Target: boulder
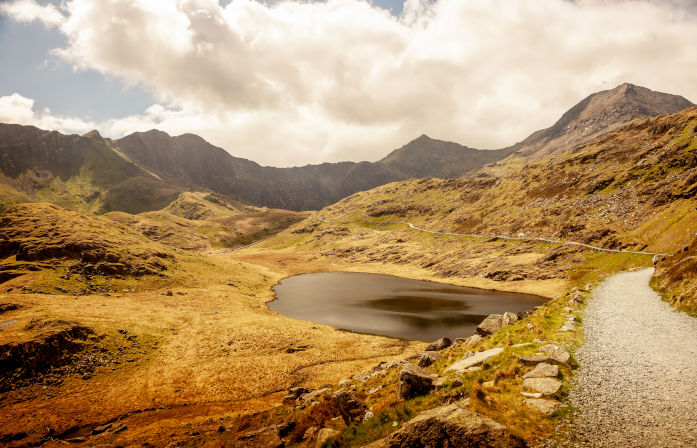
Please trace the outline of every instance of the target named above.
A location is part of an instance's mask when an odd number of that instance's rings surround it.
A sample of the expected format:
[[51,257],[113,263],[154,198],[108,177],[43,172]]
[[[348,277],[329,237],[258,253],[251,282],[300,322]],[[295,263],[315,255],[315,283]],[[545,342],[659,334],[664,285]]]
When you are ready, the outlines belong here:
[[551,344],[540,347],[540,351],[545,353],[549,356],[556,361],[561,364],[567,365],[570,360],[570,355],[567,351],[562,348],[552,344]]
[[434,387],[433,383],[439,376],[423,368],[409,364],[407,364],[402,369],[399,378],[398,398],[408,399],[429,393]]
[[562,386],[561,382],[555,379],[549,378],[525,378],[523,384],[523,389],[530,389],[538,393],[545,395],[551,395],[556,393],[560,390]]
[[452,343],[451,339],[447,338],[441,338],[428,345],[425,350],[426,351],[440,351],[451,346],[453,344]]
[[467,347],[471,347],[483,339],[482,335],[476,334],[475,334],[466,339],[465,346]]
[[315,446],[317,448],[321,448],[328,442],[336,438],[340,433],[340,432],[330,428],[321,428],[317,434],[317,440]]
[[363,421],[366,414],[369,410],[365,403],[351,392],[343,391],[339,391],[333,394],[334,401],[346,425],[350,425],[354,423],[359,423]]
[[536,365],[536,367],[531,371],[525,374],[523,378],[542,378],[547,377],[554,378],[558,376],[559,372],[558,366],[549,364],[544,362]]
[[545,415],[549,415],[564,407],[560,402],[554,400],[550,400],[537,398],[529,398],[524,400],[525,404],[530,407],[540,412]]
[[501,329],[504,325],[503,316],[498,314],[492,314],[485,318],[476,328],[476,333],[482,336],[486,336],[492,334]]
[[366,448],[407,448],[422,447],[465,448],[485,447],[496,448],[523,448],[527,446],[523,440],[513,434],[504,426],[487,417],[467,409],[467,399],[460,402],[426,411],[403,425],[388,437],[369,444]]
[[420,355],[417,365],[421,367],[427,367],[434,363],[438,359],[442,357],[440,353],[431,351],[432,352],[425,352]]
[[461,359],[450,366],[444,371],[454,371],[458,372],[478,365],[501,354],[504,350],[503,346],[476,353],[477,354]]

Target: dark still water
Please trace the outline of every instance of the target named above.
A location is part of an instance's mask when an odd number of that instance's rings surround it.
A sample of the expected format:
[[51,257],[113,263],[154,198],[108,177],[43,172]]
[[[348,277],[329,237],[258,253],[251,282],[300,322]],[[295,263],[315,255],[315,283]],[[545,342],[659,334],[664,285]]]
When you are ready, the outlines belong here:
[[376,274],[338,272],[296,275],[283,280],[275,287],[276,299],[268,304],[270,309],[288,317],[316,322],[351,331],[389,336],[413,340],[430,341],[443,337],[467,337],[473,334],[477,325],[489,314],[501,314],[507,311],[516,312],[528,310],[543,303],[548,299],[533,295],[492,291]]

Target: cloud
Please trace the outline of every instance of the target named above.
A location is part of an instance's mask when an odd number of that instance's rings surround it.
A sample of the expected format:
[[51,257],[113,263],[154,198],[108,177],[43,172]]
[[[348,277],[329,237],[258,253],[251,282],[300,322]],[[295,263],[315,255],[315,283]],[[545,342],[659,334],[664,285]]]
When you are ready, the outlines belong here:
[[38,4],[35,0],[16,0],[18,1],[8,2],[0,4],[0,12],[7,15],[16,21],[25,22],[39,21],[49,27],[58,26],[64,22],[65,18],[53,4],[43,5]]
[[68,117],[54,114],[47,108],[39,112],[33,110],[34,104],[34,100],[23,96],[17,93],[13,93],[12,95],[0,97],[0,123],[11,123],[27,125],[33,125],[43,129],[55,130],[66,133],[83,133],[96,128],[96,123],[75,117]]
[[288,0],[270,5],[251,0],[234,0],[224,7],[215,0],[179,0],[152,2],[145,0],[72,0],[65,3],[59,27],[69,44],[55,53],[81,70],[95,70],[129,85],[141,85],[152,92],[158,103],[142,114],[96,123],[102,134],[116,136],[151,126],[173,133],[195,132],[236,155],[276,166],[344,160],[375,160],[422,133],[474,147],[495,148],[513,144],[537,129],[550,125],[568,108],[590,93],[613,87],[625,81],[697,99],[697,55],[692,44],[697,41],[697,17],[683,0],[662,1],[552,0],[537,2],[518,0],[407,0],[399,18],[362,0],[330,0],[312,3]]

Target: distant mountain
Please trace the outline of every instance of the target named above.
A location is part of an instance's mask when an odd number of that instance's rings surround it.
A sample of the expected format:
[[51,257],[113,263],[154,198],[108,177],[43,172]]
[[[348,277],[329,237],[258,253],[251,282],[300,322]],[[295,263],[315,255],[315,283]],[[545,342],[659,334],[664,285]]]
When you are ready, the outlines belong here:
[[675,113],[696,105],[681,96],[658,92],[628,83],[624,83],[616,88],[592,94],[566,112],[553,126],[536,132],[524,140],[509,148],[530,160],[539,160],[552,154],[566,151],[591,140],[603,134],[616,130],[632,121],[661,115]]
[[58,132],[41,130],[35,127],[10,124],[0,124],[0,209],[19,202],[50,202],[85,212],[99,213],[117,210],[135,213],[164,207],[181,193],[182,189],[164,182],[156,176],[135,165],[111,145],[110,141],[101,137],[95,130],[83,136],[62,134]]
[[418,177],[457,177],[507,156],[510,151],[482,151],[465,147],[455,143],[432,139],[424,135],[396,150],[378,162],[343,162],[287,168],[264,167],[248,160],[231,156],[228,152],[209,143],[200,137],[190,134],[173,137],[161,131],[153,130],[146,132],[137,132],[112,143],[138,165],[156,174],[165,181],[183,188],[206,188],[229,196],[244,203],[295,210],[307,210],[318,209],[357,192],[395,181]]
[[117,210],[132,213],[161,209],[185,190],[210,190],[246,204],[293,210],[312,210],[322,208],[354,193],[392,182],[422,177],[448,178],[487,173],[496,175],[514,170],[529,162],[571,149],[600,135],[617,129],[634,120],[682,110],[694,105],[683,97],[657,92],[629,84],[624,84],[614,89],[593,94],[568,111],[551,127],[534,133],[520,143],[500,150],[478,150],[423,135],[376,162],[342,162],[287,168],[265,167],[246,159],[235,157],[192,133],[174,137],[160,131],[138,132],[117,140],[104,139],[95,131],[81,136],[45,131],[30,126],[0,125],[0,208],[13,203],[29,201],[47,201],[78,210],[100,213]]

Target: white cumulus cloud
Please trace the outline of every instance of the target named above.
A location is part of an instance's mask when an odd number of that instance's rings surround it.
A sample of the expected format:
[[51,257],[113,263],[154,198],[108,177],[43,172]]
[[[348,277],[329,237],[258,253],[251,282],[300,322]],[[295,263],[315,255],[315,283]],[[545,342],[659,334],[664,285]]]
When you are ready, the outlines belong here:
[[[62,4],[54,23],[67,38],[68,45],[55,52],[80,70],[95,70],[130,85],[140,85],[150,90],[159,103],[137,116],[111,119],[96,125],[104,135],[118,136],[153,126],[171,133],[195,132],[234,154],[274,166],[344,160],[375,160],[422,133],[474,147],[489,148],[505,147],[554,122],[565,110],[590,93],[613,87],[625,81],[697,99],[697,51],[697,17],[689,2],[646,0],[541,0],[407,0],[400,18],[363,0],[285,1],[270,5],[251,0],[233,0],[224,7],[215,0],[70,0]],[[11,11],[15,4],[35,5],[35,1],[25,0],[7,3],[2,9],[17,20],[28,20]]]

